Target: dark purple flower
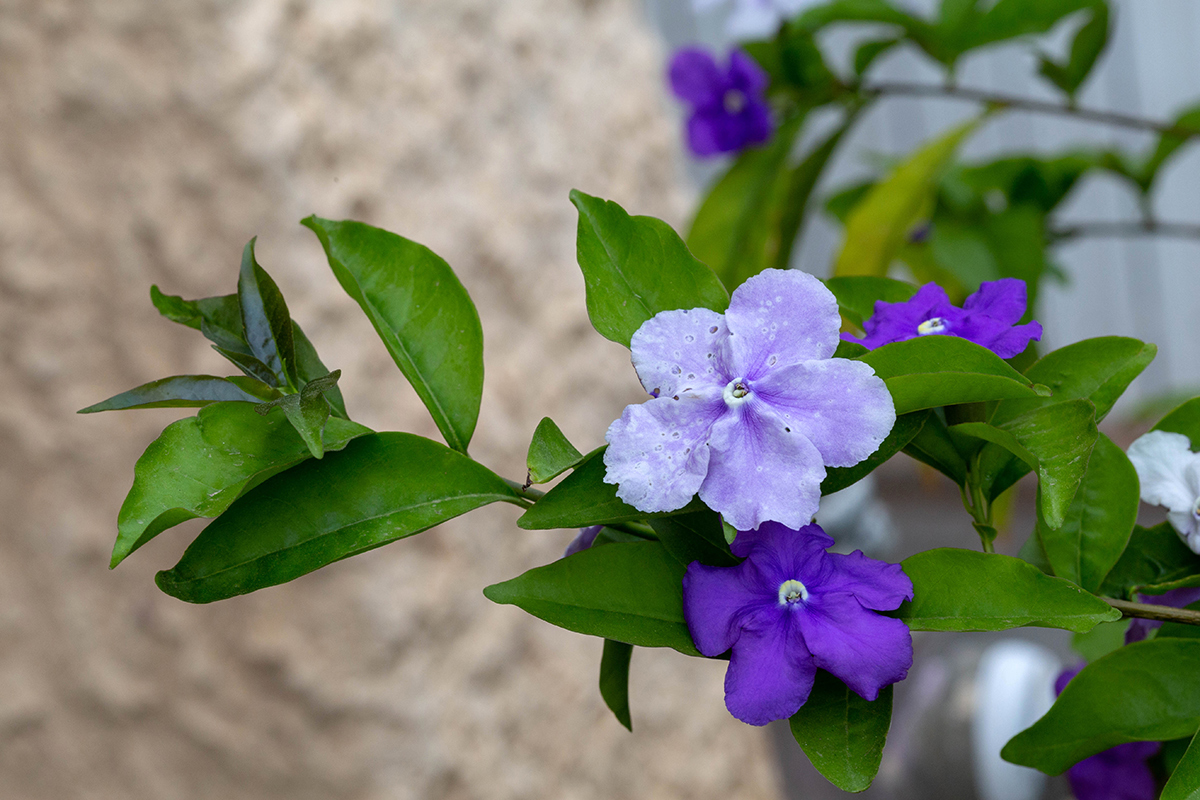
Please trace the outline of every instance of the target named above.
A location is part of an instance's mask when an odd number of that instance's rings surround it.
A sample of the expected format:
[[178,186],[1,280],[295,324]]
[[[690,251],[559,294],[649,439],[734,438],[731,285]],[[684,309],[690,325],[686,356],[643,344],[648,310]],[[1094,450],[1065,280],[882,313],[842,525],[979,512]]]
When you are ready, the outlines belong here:
[[[1157,753],[1160,747],[1160,742],[1130,742],[1109,749],[1078,762],[1067,771],[1067,779],[1077,800],[1155,800],[1158,796],[1158,788],[1153,774],[1146,761]],[[1062,672],[1055,683],[1055,694],[1060,694],[1070,680],[1082,670],[1082,665]]]
[[832,357],[841,325],[835,297],[819,280],[803,272],[767,269],[735,289],[725,315],[704,308],[662,311],[639,327],[630,341],[633,364],[652,400],[628,407],[606,432],[605,482],[618,485],[617,497],[644,512],[670,511],[683,507],[696,495],[738,530],[752,530],[768,519],[796,529],[811,522],[817,510],[826,466],[852,467],[873,453],[895,425],[895,407],[886,385],[866,363]]
[[693,561],[683,579],[683,606],[688,628],[700,653],[712,657],[733,649],[725,680],[726,706],[735,717],[756,726],[793,715],[806,701],[818,668],[829,671],[866,700],[875,700],[882,688],[905,678],[913,660],[911,633],[902,621],[878,615],[875,610],[892,610],[913,596],[912,583],[899,566],[868,558],[859,551],[846,555],[825,552],[835,541],[814,523],[797,531],[776,523],[765,523],[756,531],[739,532],[732,546],[733,553],[747,560],[735,567],[709,567]]
[[1002,358],[1010,358],[1022,352],[1030,342],[1040,340],[1043,328],[1036,320],[1023,325],[1016,325],[1025,312],[1027,301],[1025,281],[1013,278],[1003,278],[996,281],[982,283],[979,290],[967,298],[962,308],[952,305],[944,290],[934,283],[926,283],[910,300],[898,303],[876,301],[873,317],[864,322],[865,336],[861,339],[843,332],[842,339],[862,344],[869,349],[930,334],[951,335],[967,339],[991,350]]
[[674,55],[669,68],[669,82],[674,93],[693,107],[687,123],[687,138],[690,149],[698,156],[705,157],[740,150],[748,146],[762,144],[770,139],[773,129],[770,109],[763,96],[770,78],[750,57],[740,50],[731,50],[728,68],[722,69],[707,51],[697,48],[683,48]]
[[562,556],[564,558],[587,549],[591,547],[603,526],[596,525],[579,529],[577,536],[571,541]]
[[[1182,608],[1200,599],[1200,588],[1193,588],[1189,587],[1171,590],[1161,595],[1140,595],[1141,602],[1178,608]],[[1129,644],[1146,639],[1150,631],[1161,626],[1163,621],[1134,618],[1127,629],[1125,636],[1125,643]]]

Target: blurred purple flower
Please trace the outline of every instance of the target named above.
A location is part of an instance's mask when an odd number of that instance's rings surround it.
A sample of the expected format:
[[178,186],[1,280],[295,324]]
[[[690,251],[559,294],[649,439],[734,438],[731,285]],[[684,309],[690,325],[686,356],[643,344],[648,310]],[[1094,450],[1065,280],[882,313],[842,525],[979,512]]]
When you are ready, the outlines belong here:
[[591,547],[603,526],[596,525],[580,529],[577,535],[569,544],[562,556],[564,558],[587,549]]
[[725,680],[726,705],[732,715],[750,724],[759,725],[792,716],[807,700],[818,668],[827,670],[868,701],[876,699],[882,688],[905,678],[913,660],[911,633],[904,622],[877,614],[876,610],[894,610],[913,595],[912,583],[899,566],[872,559],[857,551],[846,556],[825,552],[835,541],[815,524],[796,530],[776,523],[766,523],[756,531],[738,533],[731,550],[746,561],[735,567],[709,567],[693,561],[683,579],[684,618],[700,653],[711,657],[733,650]]
[[[1155,800],[1158,796],[1158,789],[1153,773],[1145,761],[1157,753],[1160,747],[1160,742],[1130,742],[1103,751],[1081,761],[1069,768],[1066,777],[1077,800]],[[1055,694],[1060,694],[1066,686],[1082,669],[1082,665],[1062,672],[1055,682]]]
[[1002,358],[1010,358],[1022,352],[1030,342],[1040,340],[1043,328],[1036,320],[1023,325],[1016,325],[1025,312],[1027,301],[1025,281],[1013,278],[1003,278],[996,281],[982,283],[979,290],[967,298],[962,308],[952,305],[944,290],[934,283],[926,283],[910,300],[898,303],[876,301],[873,317],[864,322],[865,336],[860,339],[844,332],[841,339],[859,343],[870,349],[931,334],[950,335],[967,339],[991,350]]
[[[1140,595],[1140,602],[1182,608],[1200,599],[1200,588],[1189,587],[1171,590],[1160,595]],[[1151,630],[1161,627],[1162,621],[1139,618],[1134,618],[1127,629],[1125,636],[1125,643],[1129,644],[1146,639]]]
[[895,423],[894,405],[884,382],[863,362],[831,358],[837,346],[840,319],[834,295],[818,280],[807,273],[769,269],[749,279],[734,291],[725,315],[703,308],[660,312],[641,326],[631,339],[632,362],[643,385],[654,399],[628,407],[606,432],[605,482],[619,485],[617,497],[644,512],[671,511],[685,506],[698,491],[701,500],[739,530],[752,530],[768,519],[797,529],[811,522],[818,506],[826,466],[846,467],[860,462],[876,450]]
[[669,80],[673,93],[693,107],[687,123],[687,142],[694,155],[708,157],[764,143],[770,139],[773,129],[770,109],[763,96],[769,81],[767,74],[747,55],[738,49],[730,52],[728,68],[722,69],[707,51],[697,48],[683,48],[674,55],[669,68]]

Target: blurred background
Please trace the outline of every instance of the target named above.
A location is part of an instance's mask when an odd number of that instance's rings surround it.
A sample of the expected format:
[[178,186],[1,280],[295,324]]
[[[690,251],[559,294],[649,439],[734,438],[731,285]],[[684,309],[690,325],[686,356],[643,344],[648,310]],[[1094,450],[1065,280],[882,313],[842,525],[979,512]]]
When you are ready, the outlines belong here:
[[[190,298],[232,292],[242,245],[257,234],[257,254],[341,383],[351,415],[369,427],[438,434],[358,308],[339,289],[313,236],[296,223],[310,213],[377,224],[428,245],[452,265],[478,305],[485,333],[487,380],[473,455],[505,476],[521,476],[528,439],[541,416],[551,415],[580,450],[592,449],[624,405],[643,398],[625,350],[590,330],[574,255],[575,213],[566,196],[574,186],[683,228],[710,169],[688,163],[681,144],[680,113],[662,86],[665,59],[684,40],[720,44],[720,22],[693,13],[687,0],[0,0],[0,583],[0,797],[20,800],[249,798],[760,798],[794,796],[800,776],[779,737],[733,720],[721,703],[724,664],[639,648],[631,675],[634,733],[619,727],[595,691],[601,644],[484,600],[480,588],[557,557],[575,532],[518,531],[515,509],[489,507],[427,533],[273,589],[210,606],[192,607],[159,593],[152,576],[175,562],[201,521],[164,534],[112,573],[105,568],[136,457],[178,413],[170,410],[77,417],[74,410],[169,372],[226,374],[223,360],[192,332],[161,319],[148,300],[149,284]],[[1059,256],[1070,283],[1044,293],[1047,347],[1108,332],[1159,342],[1160,358],[1133,387],[1134,400],[1200,384],[1196,242],[1109,238],[1070,245]],[[1199,10],[1186,0],[1116,4],[1116,37],[1079,102],[1167,120],[1197,96]],[[898,557],[935,543],[975,546],[953,486],[899,458],[878,476]],[[975,108],[958,102],[897,100],[884,104],[841,151],[833,185],[867,175],[874,155],[905,152]],[[1145,147],[1149,136],[1013,113],[991,123],[968,144],[967,157],[1010,149],[1051,150],[1096,136]],[[1049,97],[1034,78],[1027,46],[1013,45],[966,57],[961,83]],[[1161,219],[1194,220],[1200,157],[1186,151],[1155,192]],[[1092,178],[1073,195],[1066,220],[1124,219],[1134,203],[1112,183]],[[838,245],[839,227],[815,217],[798,252],[799,266],[823,275]],[[929,78],[919,55],[899,49],[876,68],[904,80]],[[1032,523],[1019,507],[1003,549],[1016,551]],[[894,728],[888,753],[913,746],[915,723]]]

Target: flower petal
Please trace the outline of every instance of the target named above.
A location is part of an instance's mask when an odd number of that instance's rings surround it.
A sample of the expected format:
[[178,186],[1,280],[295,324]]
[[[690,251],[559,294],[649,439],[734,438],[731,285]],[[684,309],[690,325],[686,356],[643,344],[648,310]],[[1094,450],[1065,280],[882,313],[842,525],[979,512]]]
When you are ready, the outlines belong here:
[[740,376],[754,381],[768,370],[815,359],[831,358],[839,340],[840,318],[835,297],[818,279],[802,271],[769,269],[750,278],[734,291],[725,317],[731,336],[732,359],[729,368]]
[[991,350],[1002,358],[1012,358],[1025,350],[1031,341],[1040,341],[1043,331],[1041,324],[1035,320],[1023,325],[1002,328],[999,332],[988,336],[977,332],[975,323],[962,325],[955,333]]
[[703,655],[711,657],[718,656],[731,648],[741,634],[742,627],[753,617],[765,613],[773,613],[778,603],[778,583],[772,584],[754,563],[748,562],[732,567],[713,567],[693,562],[688,567],[683,580],[683,609],[686,622],[696,647]]
[[836,541],[816,524],[808,525],[796,530],[776,522],[765,522],[756,530],[739,531],[730,548],[734,555],[744,558],[753,556],[755,561],[761,563],[764,558],[780,565],[777,584],[792,579],[798,579],[800,574],[796,567],[797,563],[805,563],[816,553],[822,553]]
[[730,52],[728,78],[732,86],[742,91],[751,99],[756,98],[762,94],[769,85],[770,79],[768,75],[755,60],[742,50],[735,49]]
[[780,609],[775,622],[744,631],[733,646],[731,657],[725,680],[726,705],[732,715],[749,724],[762,726],[774,720],[788,718],[798,710],[808,698],[815,678],[816,666],[806,647],[796,622],[798,615]]
[[618,485],[617,497],[638,509],[647,512],[671,511],[685,506],[699,488],[707,473],[710,456],[706,441],[714,421],[724,413],[726,407],[718,391],[683,394],[679,400],[663,396],[639,405],[629,405],[620,418],[611,424],[606,434],[609,445],[603,456],[606,469],[605,482]]
[[892,398],[885,384],[866,363],[844,359],[830,359],[796,364],[770,371],[753,384],[753,390],[762,401],[771,406],[786,424],[804,434],[818,449],[826,466],[847,467],[859,463],[876,450],[892,429],[896,416]]
[[1158,795],[1158,788],[1153,774],[1145,760],[1158,751],[1158,742],[1134,742],[1115,747],[1078,762],[1067,771],[1067,778],[1073,794],[1078,800],[1154,800]]
[[1015,325],[1025,313],[1027,305],[1027,289],[1025,281],[1015,278],[1002,278],[998,280],[981,283],[979,290],[968,297],[963,304],[963,310],[970,316],[985,315],[1007,326]]
[[847,592],[853,594],[864,608],[878,610],[893,610],[898,608],[904,600],[913,600],[913,584],[899,564],[894,564],[867,557],[860,550],[849,554],[828,553],[824,561],[825,571],[819,582],[813,581],[824,592]]
[[852,594],[845,592],[824,592],[818,586],[804,605],[801,622],[804,638],[817,666],[833,673],[864,699],[875,700],[882,688],[905,678],[913,660],[911,633],[902,621],[882,616],[864,608]]
[[1141,499],[1150,504],[1164,506],[1171,511],[1190,513],[1196,499],[1185,479],[1185,469],[1200,456],[1191,453],[1189,438],[1182,434],[1163,431],[1151,431],[1134,441],[1126,451],[1137,472],[1141,488]]
[[711,54],[701,48],[684,48],[675,53],[667,72],[672,90],[677,97],[694,105],[704,105],[720,100],[726,89],[726,79]]
[[728,332],[722,315],[705,308],[660,312],[640,326],[631,339],[630,346],[633,364],[642,384],[651,395],[670,397],[703,386],[709,386],[722,390],[732,377],[726,375],[725,367]]
[[752,396],[748,402],[733,409],[714,424],[708,440],[710,453],[707,474],[699,490],[701,499],[738,530],[752,530],[767,520],[779,522],[796,530],[811,522],[819,504],[821,480],[826,476],[820,452],[806,437],[795,428],[790,429],[768,406]]

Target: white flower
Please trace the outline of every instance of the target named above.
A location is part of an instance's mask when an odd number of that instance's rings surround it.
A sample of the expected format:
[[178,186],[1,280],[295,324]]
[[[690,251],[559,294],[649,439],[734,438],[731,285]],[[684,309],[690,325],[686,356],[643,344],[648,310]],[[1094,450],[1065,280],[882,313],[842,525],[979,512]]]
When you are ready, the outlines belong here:
[[733,7],[727,18],[726,27],[727,33],[736,40],[745,41],[767,38],[775,35],[783,21],[795,17],[806,8],[815,4],[820,0],[692,0],[694,10],[698,13],[704,12],[719,5],[726,5],[732,2]]
[[1133,442],[1126,453],[1137,470],[1141,488],[1141,499],[1150,504],[1162,506],[1168,510],[1168,519],[1193,552],[1200,553],[1200,453],[1191,452],[1189,438],[1183,434],[1161,431],[1151,431]]

